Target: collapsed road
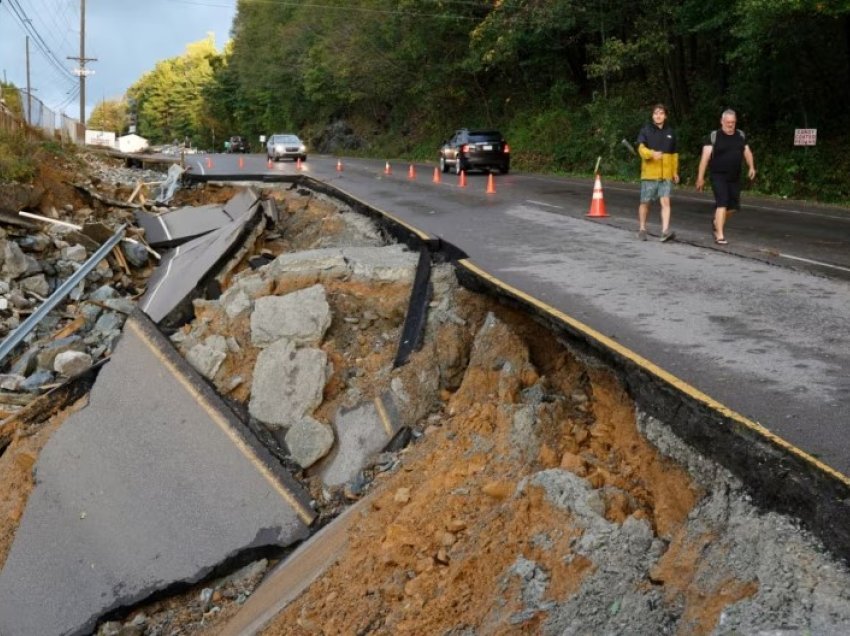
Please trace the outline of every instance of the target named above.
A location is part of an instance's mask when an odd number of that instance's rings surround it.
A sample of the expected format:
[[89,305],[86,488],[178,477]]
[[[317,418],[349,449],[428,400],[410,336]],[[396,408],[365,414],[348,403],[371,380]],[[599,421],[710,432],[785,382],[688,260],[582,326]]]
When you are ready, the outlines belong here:
[[[190,489],[149,484],[129,470],[110,496],[91,480],[56,496],[54,480],[38,481],[5,567],[32,559],[16,557],[43,500],[60,516],[48,524],[66,537],[63,526],[73,519],[82,534],[67,559],[115,586],[95,603],[65,587],[48,593],[75,607],[78,623],[41,623],[47,633],[82,632],[104,617],[99,631],[135,628],[138,633],[174,633],[180,612],[151,600],[182,594],[201,617],[183,618],[182,628],[205,631],[225,614],[257,630],[283,607],[275,600],[261,609],[228,607],[213,570],[248,563],[258,547],[278,559],[312,519],[298,488],[309,490],[322,525],[377,484],[375,495],[358,504],[359,529],[350,536],[351,565],[343,558],[271,627],[271,633],[398,632],[425,633],[467,626],[561,633],[568,625],[593,632],[630,624],[639,634],[681,629],[707,634],[718,625],[742,630],[790,625],[833,631],[846,628],[846,570],[822,556],[818,543],[785,518],[756,512],[746,501],[766,481],[741,482],[677,441],[730,421],[719,405],[657,381],[645,365],[625,375],[617,344],[603,338],[594,343],[564,316],[552,311],[542,326],[522,315],[541,315],[539,303],[481,273],[463,254],[405,223],[369,210],[377,225],[315,193],[326,188],[295,176],[308,190],[272,190],[270,199],[245,190],[229,202],[239,213],[208,212],[223,223],[209,235],[177,237],[185,210],[172,212],[175,222],[159,217],[163,241],[186,241],[165,257],[138,304],[151,312],[189,365],[182,365],[152,325],[138,315],[128,321],[110,361],[100,373],[75,435],[53,435],[35,468],[37,476],[63,446],[82,464],[160,470],[158,459],[182,452],[213,431],[223,432],[237,450],[262,439],[262,447],[240,455],[274,492],[287,483],[283,505],[262,506],[264,513],[303,511],[270,523],[295,533],[249,537],[248,527],[263,523],[263,513],[248,511],[241,544],[205,546],[184,565],[167,557],[226,521],[203,511],[242,505],[225,493],[220,503]],[[138,532],[98,526],[94,543],[84,524],[100,516],[97,503],[147,499],[167,502],[166,519],[147,523],[192,531],[167,542],[154,530]],[[139,558],[168,561],[169,573],[116,567],[100,573],[104,545],[134,551],[134,542],[153,534],[163,554]],[[131,436],[124,420],[143,422],[199,422],[161,446]],[[133,388],[135,411],[104,416],[102,394],[115,394],[116,382]],[[239,464],[186,455],[186,467],[207,469],[224,481]],[[734,426],[732,436],[742,436],[770,461],[789,450]],[[119,462],[81,454],[111,437],[99,425],[118,432],[112,443],[124,449]],[[31,580],[0,616],[2,622],[16,603],[38,598],[40,575],[26,577],[16,565],[14,580]],[[507,305],[483,300],[457,286],[456,278],[472,289],[495,288]],[[157,408],[137,394],[152,376],[178,386],[149,387]],[[169,361],[165,371],[145,371],[145,350]],[[186,417],[159,411],[186,401],[202,408]],[[201,474],[173,478],[161,475],[164,484],[205,481]],[[439,604],[471,598],[481,598],[463,611]],[[400,349],[415,341],[409,364],[398,364]],[[266,467],[286,465],[303,486]],[[387,244],[387,237],[403,237],[415,251]],[[501,555],[484,568],[478,548]],[[53,555],[49,538],[29,550]],[[418,622],[402,608],[430,609]],[[409,452],[399,450],[410,435],[420,440]],[[427,277],[419,274],[432,258],[436,267]],[[86,508],[62,504],[65,495]],[[173,367],[187,380],[174,383]],[[217,405],[209,386],[225,401]],[[281,201],[280,213],[268,201]]]

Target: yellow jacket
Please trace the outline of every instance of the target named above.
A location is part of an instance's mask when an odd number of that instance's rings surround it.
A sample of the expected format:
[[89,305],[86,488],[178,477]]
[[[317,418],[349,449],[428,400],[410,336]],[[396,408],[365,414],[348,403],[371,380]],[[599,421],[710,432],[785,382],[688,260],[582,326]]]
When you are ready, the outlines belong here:
[[642,143],[638,147],[638,152],[641,158],[641,180],[672,180],[674,175],[678,175],[679,161],[679,157],[678,153],[664,153],[660,160],[652,159],[653,152]]

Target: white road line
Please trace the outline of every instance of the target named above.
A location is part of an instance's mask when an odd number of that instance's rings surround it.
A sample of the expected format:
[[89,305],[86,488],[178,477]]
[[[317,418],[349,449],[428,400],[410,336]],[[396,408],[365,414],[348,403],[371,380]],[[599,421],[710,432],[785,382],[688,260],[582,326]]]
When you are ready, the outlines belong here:
[[541,206],[554,208],[557,209],[564,209],[563,206],[556,205],[550,204],[544,202],[533,200],[526,200],[526,202]]
[[205,171],[201,160],[196,160],[196,163],[197,165],[200,169],[202,175],[205,175]]
[[170,273],[173,264],[180,252],[180,246],[178,246],[167,265],[166,271],[159,283],[153,291],[150,297],[145,304],[143,308],[146,311],[150,306],[162,286],[166,281]]
[[819,266],[838,270],[846,272],[850,272],[850,268],[840,266],[805,258],[782,253],[775,253],[779,257],[802,262]]
[[159,221],[165,234],[167,239],[170,240],[172,239],[172,236],[166,223],[162,216],[161,215],[157,217]]

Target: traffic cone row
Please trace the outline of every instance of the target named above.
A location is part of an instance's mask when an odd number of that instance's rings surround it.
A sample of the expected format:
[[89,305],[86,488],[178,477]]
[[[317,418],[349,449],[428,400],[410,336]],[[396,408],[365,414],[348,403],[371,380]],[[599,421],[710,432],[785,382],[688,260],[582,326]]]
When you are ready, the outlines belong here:
[[600,218],[607,217],[600,176],[598,172],[595,177],[595,180],[590,208],[586,216],[593,218]]

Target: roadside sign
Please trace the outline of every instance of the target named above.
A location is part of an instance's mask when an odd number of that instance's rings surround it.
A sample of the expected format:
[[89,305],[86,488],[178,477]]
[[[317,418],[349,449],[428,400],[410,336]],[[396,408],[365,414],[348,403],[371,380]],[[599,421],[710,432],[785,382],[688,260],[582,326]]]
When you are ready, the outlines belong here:
[[264,135],[260,135],[259,139],[260,143],[265,143],[266,141],[266,136]]
[[816,146],[817,129],[795,129],[794,140],[794,146]]

